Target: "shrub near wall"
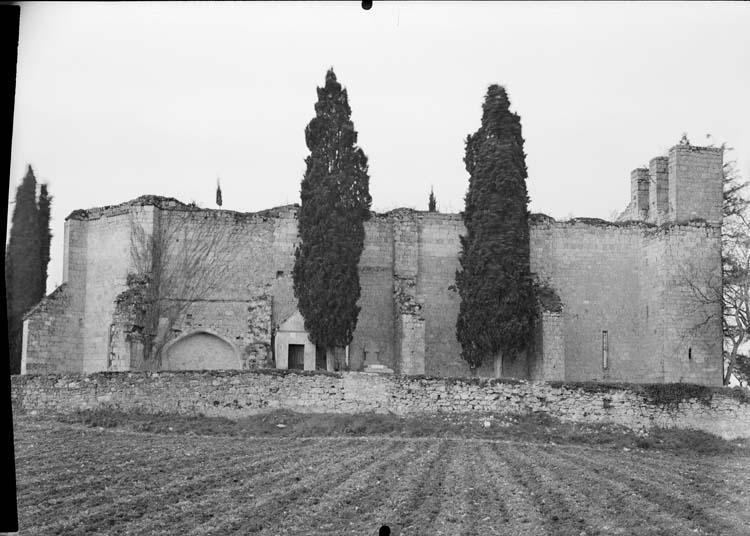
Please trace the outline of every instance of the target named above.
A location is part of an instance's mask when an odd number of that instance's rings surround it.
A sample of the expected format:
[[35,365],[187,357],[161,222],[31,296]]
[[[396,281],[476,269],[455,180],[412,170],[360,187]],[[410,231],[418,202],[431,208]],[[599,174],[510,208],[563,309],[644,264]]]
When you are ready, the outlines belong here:
[[543,412],[567,422],[610,422],[636,429],[659,427],[695,428],[729,439],[740,437],[750,438],[750,397],[742,391],[680,384],[650,385],[568,384],[485,379],[461,379],[371,374],[352,372],[333,373],[269,370],[252,371],[192,371],[147,373],[100,373],[89,375],[29,375],[12,377],[12,403],[15,414],[52,415],[102,407],[151,413],[172,413],[236,418],[277,409],[286,409],[302,412],[355,413],[372,412],[405,415],[442,412],[511,413]]

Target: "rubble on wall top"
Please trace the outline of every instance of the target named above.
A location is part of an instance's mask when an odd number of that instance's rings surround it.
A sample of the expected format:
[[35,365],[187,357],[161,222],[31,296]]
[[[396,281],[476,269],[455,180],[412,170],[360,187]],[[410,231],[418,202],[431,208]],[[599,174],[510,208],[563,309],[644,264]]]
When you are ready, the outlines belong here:
[[674,146],[669,150],[675,150],[695,152],[722,152],[723,148],[719,147],[701,146],[695,146],[687,144],[679,144]]
[[719,229],[720,225],[713,223],[701,218],[693,218],[693,219],[678,222],[674,221],[669,221],[657,226],[655,225],[650,225],[651,229],[649,229],[651,234],[656,234],[662,232],[668,232],[675,228],[681,228],[683,229],[687,227],[711,229],[709,228]]
[[184,204],[175,198],[152,195],[143,195],[135,199],[115,205],[111,205],[100,207],[95,207],[88,209],[77,209],[70,213],[66,219],[83,220],[97,219],[104,215],[119,213],[124,209],[131,207],[144,206],[154,206],[165,209],[170,208],[177,208],[185,210],[201,210],[197,206]]
[[542,213],[531,213],[529,217],[529,222],[533,224],[538,223],[554,223],[557,221],[552,217]]
[[153,195],[143,195],[138,198],[115,205],[74,210],[67,216],[66,221],[70,219],[77,220],[94,220],[109,215],[115,215],[125,213],[131,207],[153,206],[163,210],[170,210],[194,212],[201,212],[232,215],[237,219],[277,217],[286,212],[296,214],[300,204],[290,204],[254,212],[245,212],[207,208],[201,208],[193,203],[189,204],[184,203],[175,198]]
[[553,217],[540,213],[532,213],[529,219],[531,225],[554,224],[560,226],[581,224],[599,227],[615,227],[619,228],[628,227],[641,227],[648,228],[655,227],[654,224],[638,220],[613,221],[605,220],[600,218],[586,217],[576,217],[566,220],[557,221]]
[[594,226],[603,227],[655,227],[655,225],[641,220],[608,221],[600,218],[582,217],[577,217],[560,223],[576,224],[581,223]]
[[371,218],[378,218],[389,219],[396,218],[427,217],[431,219],[446,220],[459,220],[462,218],[461,213],[430,212],[425,210],[419,210],[407,207],[400,207],[381,213],[371,211],[370,214]]
[[[394,209],[393,209],[379,215],[385,216],[396,215],[407,215],[416,214],[420,211],[409,207],[399,207]],[[376,215],[377,213],[372,212]]]

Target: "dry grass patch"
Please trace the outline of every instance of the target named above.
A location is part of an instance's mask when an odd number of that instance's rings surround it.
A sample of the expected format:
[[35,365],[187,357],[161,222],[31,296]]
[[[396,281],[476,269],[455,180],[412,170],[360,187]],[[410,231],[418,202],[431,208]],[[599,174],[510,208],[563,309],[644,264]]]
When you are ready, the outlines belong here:
[[670,450],[694,453],[717,454],[750,451],[750,440],[727,441],[703,431],[659,428],[638,432],[619,425],[596,423],[566,423],[542,413],[519,415],[497,414],[441,414],[405,417],[388,414],[306,414],[283,410],[233,420],[221,417],[189,416],[127,412],[110,409],[81,411],[58,417],[62,422],[79,423],[94,427],[117,428],[163,434],[223,435],[246,437],[361,437],[448,438],[510,440],[563,444],[594,445],[613,448]]

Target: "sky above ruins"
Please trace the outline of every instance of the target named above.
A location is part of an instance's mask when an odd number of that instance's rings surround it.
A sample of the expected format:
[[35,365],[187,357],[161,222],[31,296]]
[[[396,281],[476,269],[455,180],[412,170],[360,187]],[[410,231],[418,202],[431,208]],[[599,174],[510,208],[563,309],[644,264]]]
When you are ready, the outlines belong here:
[[745,178],[750,171],[750,3],[461,3],[441,2],[377,3],[367,12],[357,3],[125,3],[22,4],[10,187],[10,200],[29,163],[53,195],[53,238],[48,291],[61,282],[64,219],[73,209],[121,203],[146,193],[167,196],[213,208],[217,176],[221,181],[225,210],[254,211],[298,201],[306,154],[304,128],[313,116],[317,90],[331,66],[348,92],[359,143],[369,157],[373,209],[379,212],[402,206],[425,210],[431,186],[442,212],[460,212],[469,180],[463,162],[465,136],[479,128],[482,100],[489,83],[504,85],[521,120],[527,157],[530,210],[562,218],[574,215],[609,219],[629,203],[630,171],[665,153],[686,132],[693,145],[728,142]]

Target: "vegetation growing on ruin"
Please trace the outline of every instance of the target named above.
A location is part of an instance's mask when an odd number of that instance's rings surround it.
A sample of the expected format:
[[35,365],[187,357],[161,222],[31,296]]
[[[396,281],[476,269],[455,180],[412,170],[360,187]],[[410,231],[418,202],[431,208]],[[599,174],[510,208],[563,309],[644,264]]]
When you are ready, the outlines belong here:
[[534,290],[536,297],[542,310],[544,311],[560,313],[563,309],[563,304],[561,299],[558,294],[548,282],[544,281],[535,281]]
[[461,301],[457,324],[457,336],[462,348],[461,356],[474,370],[499,354],[511,359],[529,346],[535,313],[533,288],[530,270],[528,196],[526,186],[527,173],[519,115],[510,111],[510,103],[504,87],[491,84],[485,97],[481,127],[466,139],[465,165],[470,177],[463,218],[468,233],[461,237],[460,268],[455,277]]
[[198,221],[190,220],[191,211],[157,210],[154,214],[153,225],[145,225],[132,213],[130,223],[130,253],[134,271],[127,275],[127,288],[115,298],[118,308],[129,313],[132,326],[128,335],[129,341],[140,343],[142,351],[140,366],[148,370],[160,369],[162,359],[162,350],[176,335],[176,327],[193,304],[207,298],[224,285],[237,253],[234,246],[237,229],[219,229],[214,219],[205,218]]
[[750,403],[750,392],[742,388],[715,387],[686,383],[648,384],[640,384],[621,382],[597,382],[593,381],[581,382],[573,382],[553,381],[548,383],[552,388],[579,390],[583,392],[597,394],[605,394],[614,391],[627,391],[641,396],[646,403],[661,406],[677,406],[682,402],[696,400],[708,405],[715,395],[722,395],[746,403]]
[[50,219],[51,199],[46,184],[41,185],[38,201],[36,194],[37,183],[32,167],[28,166],[26,175],[17,189],[9,239],[5,256],[6,307],[8,326],[10,373],[20,374],[22,346],[23,316],[46,295],[47,272],[50,256],[50,243],[52,235],[50,229]]
[[710,387],[701,385],[673,383],[671,384],[650,384],[641,386],[641,390],[644,397],[651,404],[665,407],[676,407],[682,402],[689,400],[697,400],[705,405],[709,405],[713,397],[713,392]]
[[295,253],[295,263],[293,272],[294,292],[310,338],[315,344],[328,350],[345,347],[351,342],[360,309],[357,303],[360,296],[358,265],[364,243],[364,222],[369,218],[371,202],[367,158],[362,149],[357,146],[357,133],[350,118],[351,112],[346,91],[337,80],[332,69],[327,72],[324,87],[317,89],[318,100],[315,106],[316,115],[306,127],[305,136],[310,155],[306,159],[306,171],[301,184],[301,206],[298,214],[300,243]]

